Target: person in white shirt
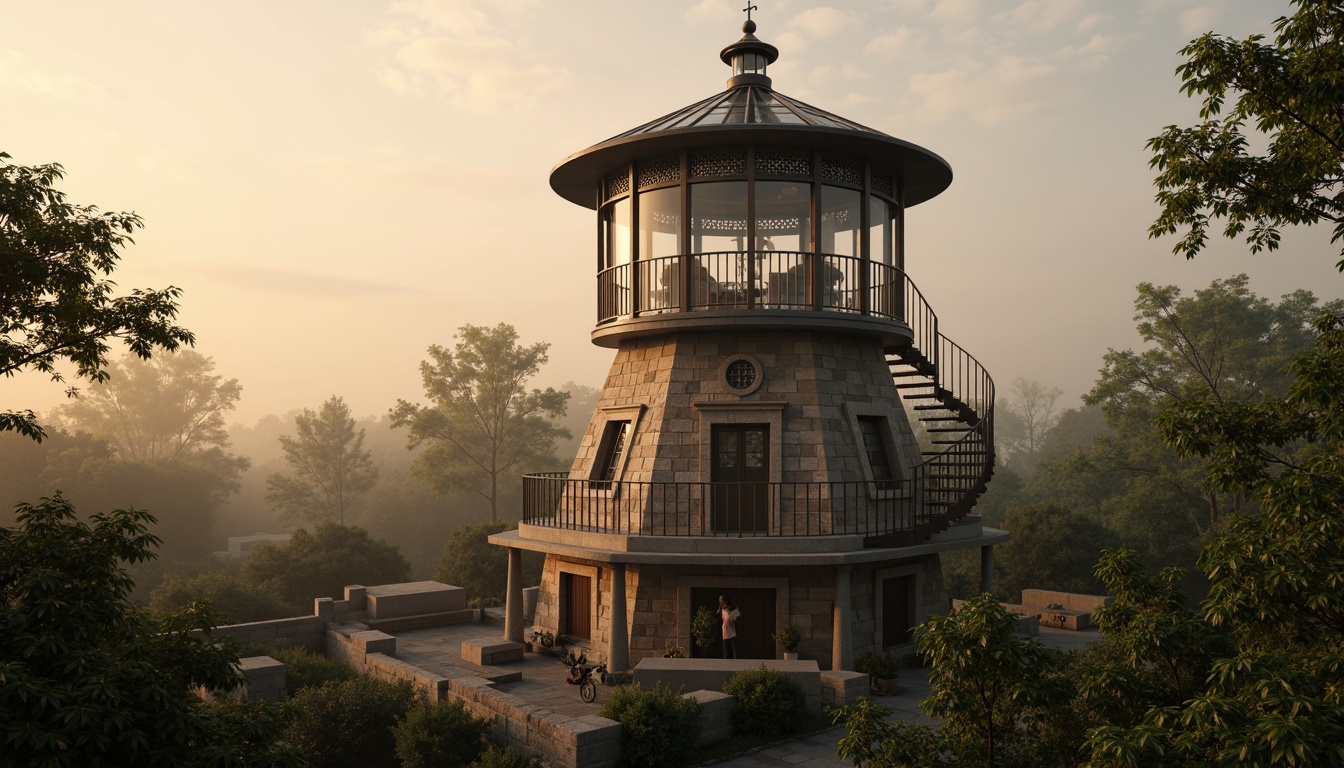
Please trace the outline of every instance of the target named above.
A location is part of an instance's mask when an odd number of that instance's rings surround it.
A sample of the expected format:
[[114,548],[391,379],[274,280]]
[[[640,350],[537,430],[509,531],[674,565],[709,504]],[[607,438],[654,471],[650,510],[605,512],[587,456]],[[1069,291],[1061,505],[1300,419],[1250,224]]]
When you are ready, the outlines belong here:
[[740,658],[740,653],[735,625],[741,614],[739,610],[733,605],[726,595],[719,595],[719,606],[716,613],[721,623],[722,630],[723,658],[728,659],[735,659]]

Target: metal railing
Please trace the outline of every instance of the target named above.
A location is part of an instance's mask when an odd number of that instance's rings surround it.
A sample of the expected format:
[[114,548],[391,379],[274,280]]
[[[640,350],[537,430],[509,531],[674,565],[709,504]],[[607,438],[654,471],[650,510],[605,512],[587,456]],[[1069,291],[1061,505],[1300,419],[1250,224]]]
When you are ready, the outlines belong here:
[[994,382],[978,360],[940,332],[937,316],[916,285],[899,268],[870,262],[866,283],[858,278],[865,262],[850,256],[780,251],[720,252],[658,258],[615,267],[599,272],[599,323],[638,313],[707,310],[794,309],[865,313],[904,322],[912,331],[912,344],[898,351],[892,367],[906,366],[928,382],[928,407],[967,428],[935,442],[942,447],[887,490],[865,482],[727,483],[618,481],[597,483],[559,473],[524,476],[524,523],[632,535],[681,536],[794,536],[861,535],[871,538],[936,529],[968,512],[989,481],[994,466],[993,433]]

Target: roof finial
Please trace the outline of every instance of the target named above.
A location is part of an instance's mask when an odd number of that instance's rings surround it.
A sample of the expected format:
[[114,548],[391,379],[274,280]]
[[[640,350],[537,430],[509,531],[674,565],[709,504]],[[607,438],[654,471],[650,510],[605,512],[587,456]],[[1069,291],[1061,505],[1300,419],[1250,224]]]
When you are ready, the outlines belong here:
[[750,34],[754,32],[756,28],[756,24],[751,18],[751,12],[758,9],[756,5],[748,3],[748,5],[743,10],[747,15],[747,21],[744,23],[743,28],[744,33]]

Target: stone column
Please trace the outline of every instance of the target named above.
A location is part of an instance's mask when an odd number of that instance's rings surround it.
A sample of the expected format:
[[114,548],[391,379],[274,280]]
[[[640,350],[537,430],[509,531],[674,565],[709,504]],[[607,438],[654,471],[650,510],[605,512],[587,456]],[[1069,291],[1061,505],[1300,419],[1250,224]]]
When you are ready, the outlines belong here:
[[833,614],[832,669],[837,671],[853,669],[853,650],[851,630],[851,566],[841,565],[836,568],[835,592]]
[[610,568],[611,574],[611,598],[608,664],[608,670],[613,673],[626,672],[629,661],[629,644],[627,624],[626,585],[626,568],[624,563],[612,563]]
[[993,545],[980,547],[980,591],[983,593],[992,593],[994,585],[994,566]]
[[505,640],[520,643],[524,641],[522,553],[519,548],[507,548],[508,556],[508,569],[506,595],[506,606],[504,636]]

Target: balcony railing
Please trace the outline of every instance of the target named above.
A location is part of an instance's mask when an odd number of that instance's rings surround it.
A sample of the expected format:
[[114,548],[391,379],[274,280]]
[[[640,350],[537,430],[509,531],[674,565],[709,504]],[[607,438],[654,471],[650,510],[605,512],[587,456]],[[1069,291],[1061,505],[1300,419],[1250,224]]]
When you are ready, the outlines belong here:
[[918,291],[898,268],[879,263],[870,263],[868,276],[863,274],[864,261],[856,257],[788,251],[730,251],[660,257],[612,267],[598,273],[598,324],[636,315],[690,311],[763,309],[808,310],[866,314],[900,320]]
[[919,501],[924,481],[912,480],[888,485],[863,482],[800,482],[734,483],[594,481],[570,477],[568,473],[545,473],[524,476],[523,522],[548,527],[628,535],[677,536],[792,537],[843,535],[873,536],[913,528],[927,517]]

